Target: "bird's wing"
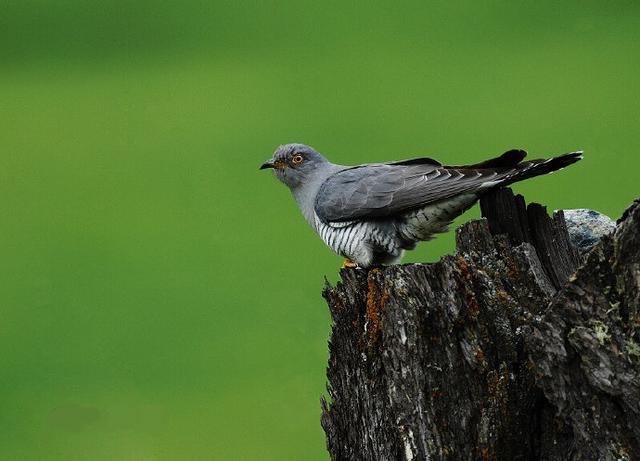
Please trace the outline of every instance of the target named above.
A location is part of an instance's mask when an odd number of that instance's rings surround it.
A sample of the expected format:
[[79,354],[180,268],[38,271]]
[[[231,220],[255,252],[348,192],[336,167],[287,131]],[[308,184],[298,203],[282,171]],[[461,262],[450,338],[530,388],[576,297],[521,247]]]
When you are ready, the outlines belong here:
[[388,217],[463,193],[472,193],[478,191],[483,185],[506,177],[522,159],[527,154],[522,151],[510,151],[495,159],[475,165],[450,167],[441,165],[432,159],[418,159],[380,164],[363,165],[343,170],[328,178],[318,192],[315,203],[316,214],[326,222],[336,222]]

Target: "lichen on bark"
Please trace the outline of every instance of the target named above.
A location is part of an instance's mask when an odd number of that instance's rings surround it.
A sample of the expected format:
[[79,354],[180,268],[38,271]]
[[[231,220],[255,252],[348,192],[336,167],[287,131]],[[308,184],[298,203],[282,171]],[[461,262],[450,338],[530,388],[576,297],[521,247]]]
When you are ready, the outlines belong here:
[[327,376],[330,404],[323,399],[322,423],[333,460],[392,460],[396,459],[465,460],[552,460],[640,459],[640,373],[638,354],[640,336],[640,202],[636,202],[619,221],[614,234],[604,238],[586,255],[581,255],[571,246],[561,213],[551,217],[537,204],[526,206],[522,198],[505,189],[483,199],[481,207],[486,218],[467,223],[456,231],[457,252],[433,264],[411,264],[366,270],[344,269],[336,287],[326,286],[324,292],[333,320]]

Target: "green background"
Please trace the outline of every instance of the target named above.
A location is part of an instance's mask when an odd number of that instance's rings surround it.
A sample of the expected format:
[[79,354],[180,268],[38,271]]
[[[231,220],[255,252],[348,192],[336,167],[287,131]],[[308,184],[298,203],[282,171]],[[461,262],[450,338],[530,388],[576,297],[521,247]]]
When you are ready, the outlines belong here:
[[[258,167],[280,143],[304,141],[337,162],[349,164],[429,155],[449,163],[476,162],[515,147],[527,149],[533,158],[584,148],[585,161],[559,173],[514,186],[528,198],[555,208],[590,207],[616,218],[638,193],[640,101],[640,4],[636,2],[280,2],[4,0],[0,7],[0,460],[327,460],[319,420],[330,320],[320,293],[325,275],[335,281],[341,260],[330,252],[305,223],[285,187]],[[413,251],[406,261],[432,261],[454,248],[451,233]]]

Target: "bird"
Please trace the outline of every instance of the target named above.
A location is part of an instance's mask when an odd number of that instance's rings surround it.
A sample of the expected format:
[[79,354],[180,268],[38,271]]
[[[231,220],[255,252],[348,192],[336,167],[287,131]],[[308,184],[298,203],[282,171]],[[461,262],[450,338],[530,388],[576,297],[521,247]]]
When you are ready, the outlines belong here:
[[272,169],[276,177],[289,188],[305,219],[325,243],[336,253],[346,259],[342,266],[368,268],[399,263],[406,250],[413,250],[418,242],[430,240],[435,235],[446,231],[451,222],[475,204],[483,194],[519,181],[553,172],[581,160],[583,155],[581,150],[545,159],[525,161],[526,150],[512,149],[497,157],[475,164],[455,166],[447,166],[429,157],[349,166],[334,164],[313,148],[305,144],[293,143],[279,146],[270,159],[261,165],[259,169]]

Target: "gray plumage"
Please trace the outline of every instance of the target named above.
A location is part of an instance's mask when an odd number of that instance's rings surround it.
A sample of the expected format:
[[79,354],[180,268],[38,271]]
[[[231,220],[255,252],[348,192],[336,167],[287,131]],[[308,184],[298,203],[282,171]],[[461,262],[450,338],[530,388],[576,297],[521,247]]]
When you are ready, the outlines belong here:
[[399,262],[405,250],[413,249],[418,241],[429,240],[435,234],[446,231],[451,222],[475,203],[484,192],[522,180],[554,171],[582,159],[582,152],[574,152],[550,159],[523,161],[526,151],[512,150],[494,159],[472,165],[456,166],[444,166],[435,160],[428,158],[353,166],[334,165],[312,148],[302,144],[288,144],[279,147],[270,160],[262,165],[261,169],[272,167],[277,178],[289,187],[305,218],[326,244],[336,252],[363,267]]

